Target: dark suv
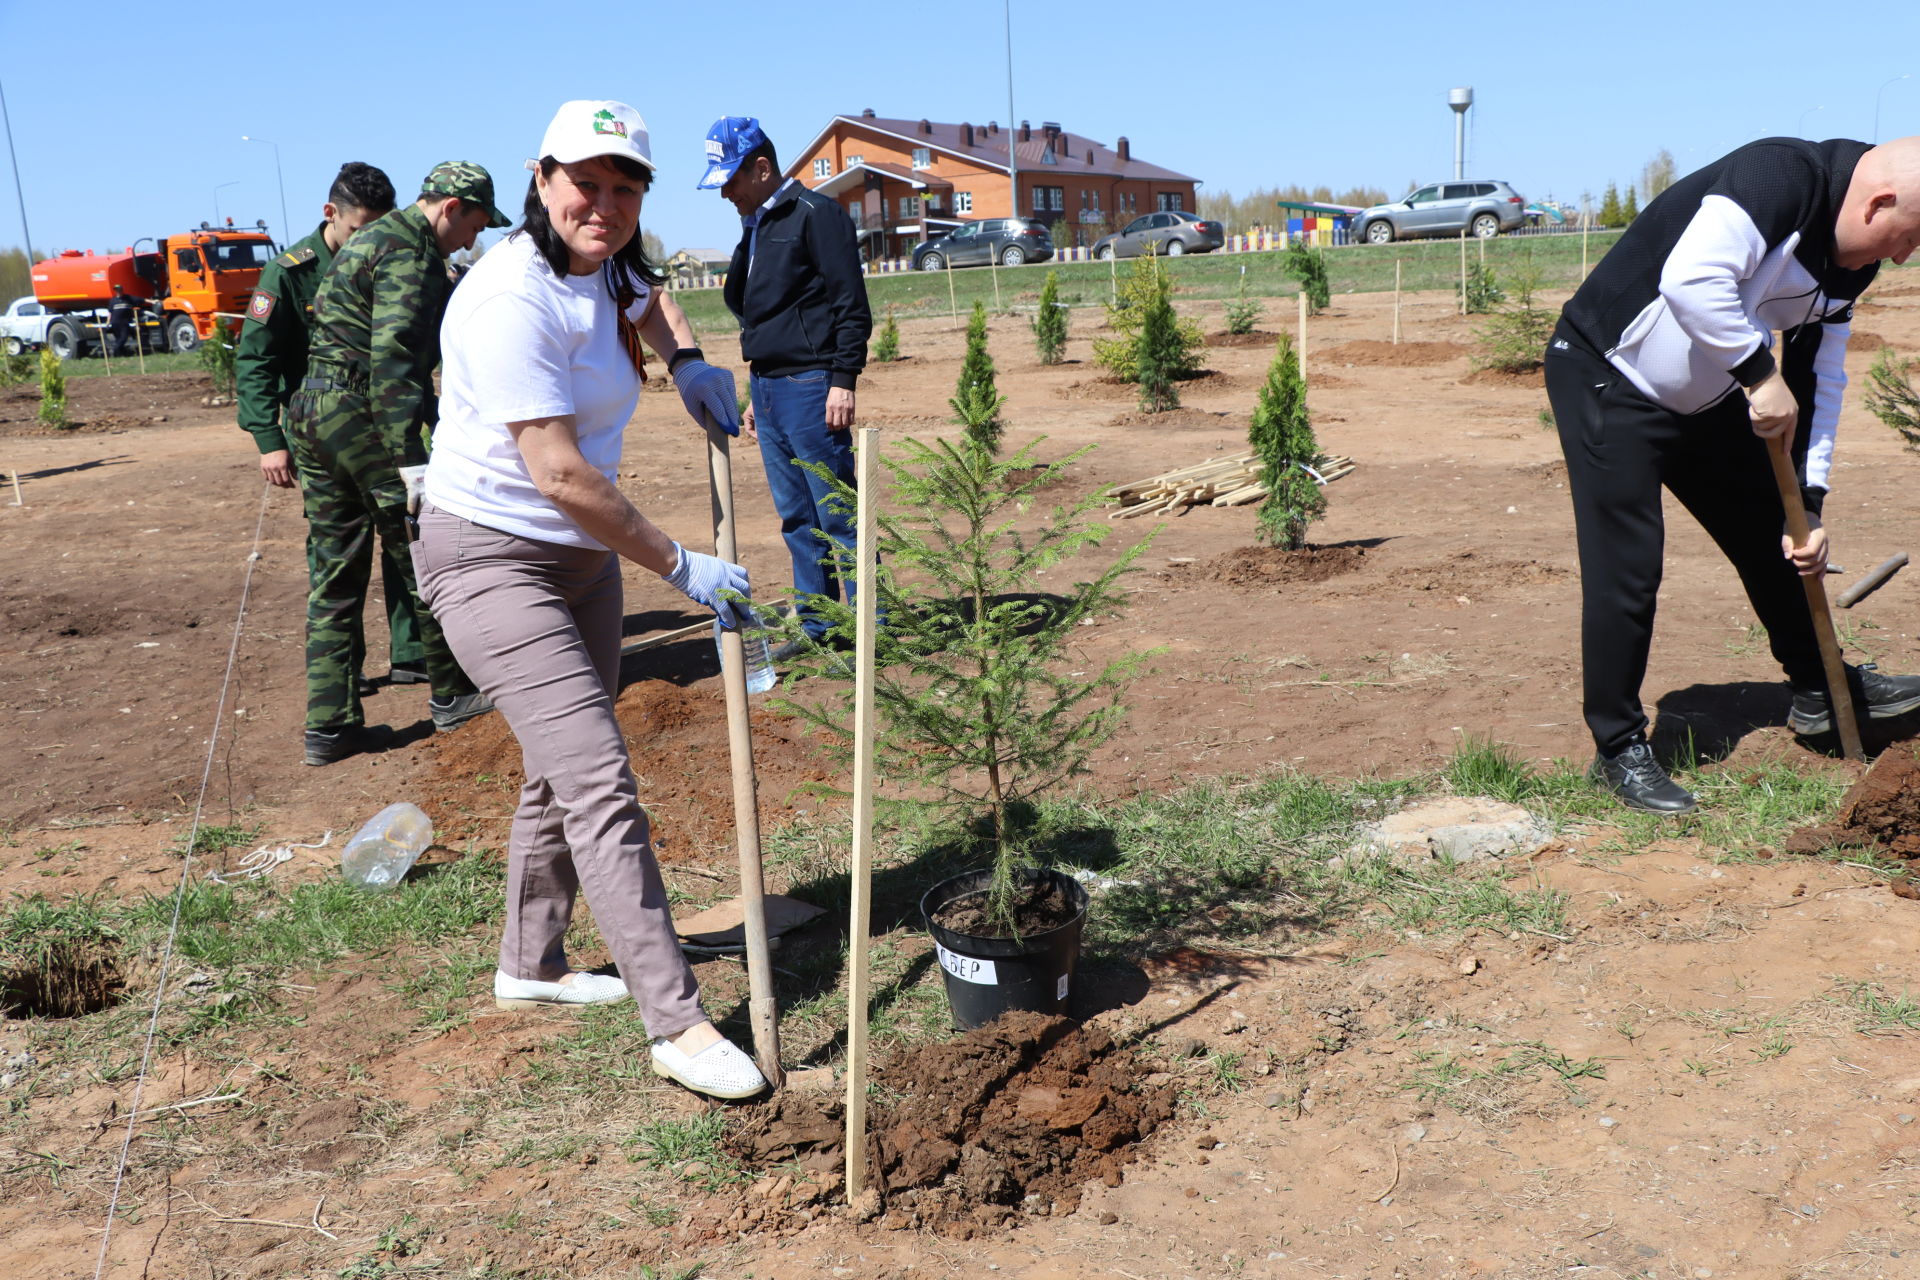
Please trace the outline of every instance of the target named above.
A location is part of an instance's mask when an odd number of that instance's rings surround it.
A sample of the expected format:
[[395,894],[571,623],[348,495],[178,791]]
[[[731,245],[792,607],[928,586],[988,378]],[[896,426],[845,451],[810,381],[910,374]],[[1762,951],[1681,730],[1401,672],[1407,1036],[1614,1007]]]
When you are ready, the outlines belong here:
[[1506,181],[1450,181],[1422,187],[1399,201],[1369,207],[1354,217],[1352,224],[1354,237],[1375,244],[1427,236],[1458,236],[1463,230],[1485,239],[1525,224],[1525,201]]
[[988,264],[995,260],[1007,267],[1042,261],[1053,256],[1054,250],[1046,224],[1031,218],[1001,218],[980,220],[962,223],[949,232],[922,243],[914,249],[911,260],[912,269],[936,271],[946,268]]

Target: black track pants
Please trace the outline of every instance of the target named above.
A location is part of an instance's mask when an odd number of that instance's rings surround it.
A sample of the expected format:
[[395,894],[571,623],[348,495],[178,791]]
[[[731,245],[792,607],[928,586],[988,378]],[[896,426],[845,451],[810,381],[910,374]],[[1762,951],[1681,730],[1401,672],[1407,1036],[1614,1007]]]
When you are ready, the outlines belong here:
[[1660,487],[1667,488],[1711,536],[1738,572],[1758,618],[1768,631],[1772,651],[1793,684],[1824,688],[1823,668],[1803,588],[1780,548],[1784,517],[1765,442],[1753,434],[1744,396],[1736,395],[1694,415],[1675,414],[1648,401],[1619,371],[1563,331],[1556,332],[1545,361],[1545,379],[1564,454],[1574,509],[1582,585],[1583,711],[1600,752],[1617,753],[1648,727],[1639,696],[1648,661],[1665,545]]

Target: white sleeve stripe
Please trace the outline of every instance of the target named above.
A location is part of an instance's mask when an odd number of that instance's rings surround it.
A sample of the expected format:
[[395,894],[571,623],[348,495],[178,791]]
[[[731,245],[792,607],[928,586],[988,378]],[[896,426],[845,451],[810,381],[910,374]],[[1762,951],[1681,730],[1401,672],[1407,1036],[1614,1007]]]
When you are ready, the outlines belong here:
[[1740,299],[1739,284],[1755,274],[1769,249],[1746,209],[1725,196],[1707,195],[1668,255],[1660,277],[1660,290],[1676,323],[1697,347],[1712,354],[1715,362],[1730,372],[1766,342],[1766,335],[1754,325]]
[[1814,359],[1815,387],[1805,471],[1808,487],[1827,488],[1843,392],[1847,382],[1844,361],[1850,335],[1850,323],[1820,324],[1821,342]]

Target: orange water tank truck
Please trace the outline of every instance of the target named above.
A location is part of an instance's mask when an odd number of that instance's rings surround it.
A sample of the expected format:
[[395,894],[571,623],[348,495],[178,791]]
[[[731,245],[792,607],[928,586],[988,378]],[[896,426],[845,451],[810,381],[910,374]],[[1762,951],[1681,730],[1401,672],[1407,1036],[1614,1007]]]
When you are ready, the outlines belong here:
[[274,256],[275,247],[261,222],[253,229],[236,229],[229,218],[223,227],[202,223],[200,229],[140,242],[123,250],[104,253],[70,250],[32,265],[34,296],[50,310],[64,313],[47,330],[46,345],[62,358],[87,354],[100,344],[106,308],[117,285],[140,304],[142,339],[179,352],[191,351],[212,335],[217,319],[224,314],[235,324],[244,311],[262,268]]

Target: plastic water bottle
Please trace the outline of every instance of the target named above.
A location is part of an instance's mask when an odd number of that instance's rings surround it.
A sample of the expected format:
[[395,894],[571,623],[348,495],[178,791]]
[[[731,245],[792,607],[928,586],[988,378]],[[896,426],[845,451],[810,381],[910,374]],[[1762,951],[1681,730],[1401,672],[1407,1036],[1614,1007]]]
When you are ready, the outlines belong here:
[[[753,613],[753,623],[741,629],[747,676],[746,684],[748,694],[766,693],[777,684],[777,674],[771,660],[771,648],[768,642],[768,633],[760,622],[758,614]],[[722,630],[716,617],[714,625],[714,638],[717,656],[724,671],[725,657],[721,641]]]
[[433,829],[429,817],[413,803],[399,802],[388,806],[373,817],[348,841],[342,856],[342,874],[348,883],[368,889],[389,889],[402,881],[419,856],[432,843]]

